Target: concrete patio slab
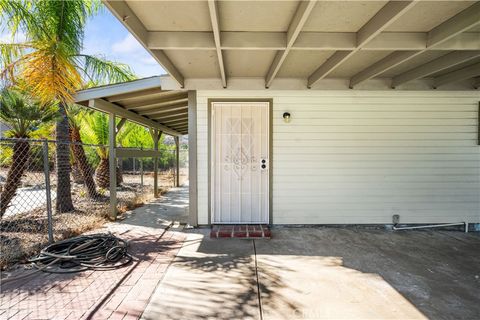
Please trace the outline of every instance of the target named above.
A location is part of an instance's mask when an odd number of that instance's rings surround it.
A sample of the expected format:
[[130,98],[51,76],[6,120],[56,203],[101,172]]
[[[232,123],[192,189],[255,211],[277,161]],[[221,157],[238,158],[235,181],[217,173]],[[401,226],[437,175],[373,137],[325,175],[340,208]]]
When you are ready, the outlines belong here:
[[[423,318],[442,319],[478,319],[480,312],[478,301],[480,294],[480,256],[478,252],[480,245],[480,234],[467,234],[459,232],[427,231],[391,232],[383,230],[373,230],[342,228],[287,228],[274,230],[275,237],[270,241],[256,241],[256,251],[263,315],[263,319],[388,319],[419,319]],[[269,292],[276,292],[271,297]]]
[[349,228],[274,228],[270,240],[210,239],[207,229],[190,231],[185,244],[152,297],[143,315],[143,319],[418,319],[478,319],[480,308],[478,301],[480,294],[480,234],[442,231],[418,231],[398,232]]
[[173,222],[178,222],[184,224],[188,223],[189,214],[188,209],[189,202],[188,186],[181,186],[183,187],[172,188],[166,193],[161,196],[160,198],[154,199],[147,204],[134,210],[129,214],[127,214],[128,219],[128,224],[141,226],[150,227],[153,220],[153,218],[158,222],[162,223],[162,221]]
[[238,319],[258,319],[260,315],[255,268],[254,250],[252,241],[233,239],[222,241],[209,238],[209,230],[203,229],[189,234],[182,248],[168,270],[163,280],[152,297],[143,315],[142,319]]

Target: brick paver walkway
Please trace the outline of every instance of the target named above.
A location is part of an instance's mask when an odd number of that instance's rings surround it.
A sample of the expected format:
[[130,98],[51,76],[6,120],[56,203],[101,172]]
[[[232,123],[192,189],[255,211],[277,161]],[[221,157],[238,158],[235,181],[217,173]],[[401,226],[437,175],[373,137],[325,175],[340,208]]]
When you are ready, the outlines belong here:
[[[128,266],[119,269],[106,271],[89,271],[71,274],[58,274],[38,273],[30,277],[6,284],[1,287],[0,298],[0,319],[138,319],[145,308],[151,295],[162,278],[168,266],[182,245],[185,236],[180,229],[171,229],[153,228],[123,223],[111,223],[108,228],[114,234],[130,241],[130,251],[135,258],[134,262]],[[10,276],[16,276],[30,271],[22,270],[17,270]]]

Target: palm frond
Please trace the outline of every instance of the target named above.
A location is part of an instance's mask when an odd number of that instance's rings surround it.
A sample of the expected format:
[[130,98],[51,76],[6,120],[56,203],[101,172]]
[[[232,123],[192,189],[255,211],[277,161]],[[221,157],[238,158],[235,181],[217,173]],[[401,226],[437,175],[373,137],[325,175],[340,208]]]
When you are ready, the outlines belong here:
[[25,57],[25,50],[33,47],[30,43],[0,43],[0,79],[4,80],[7,83],[14,84],[16,81],[16,77],[18,74],[18,67],[22,62]]
[[119,132],[118,132],[116,137],[117,143],[121,146],[125,147],[127,142],[127,139],[129,136],[133,131],[136,125],[136,124],[127,121],[123,126]]
[[133,73],[127,65],[120,64],[106,60],[100,57],[80,54],[83,46],[85,25],[88,19],[102,8],[100,0],[63,0],[59,1],[45,0],[0,0],[0,17],[13,37],[20,32],[24,34],[30,47],[22,52],[21,48],[17,45],[5,45],[0,49],[1,61],[0,80],[18,85],[39,97],[42,102],[46,103],[56,100],[66,104],[73,102],[73,93],[82,87],[85,80],[92,81],[98,84],[103,84],[128,81],[134,78]]
[[82,54],[75,55],[75,60],[79,69],[81,69],[84,76],[96,85],[109,84],[129,81],[137,78],[128,65],[108,60],[102,57]]
[[[83,118],[83,124],[81,132],[82,140],[86,143],[104,145],[108,145],[109,128],[108,127],[108,116],[104,113],[98,112],[94,112],[87,115]],[[108,157],[108,153],[106,148],[96,148],[98,155],[102,158]]]
[[14,38],[18,33],[33,34],[37,34],[45,32],[40,21],[33,10],[34,6],[33,1],[23,0],[0,0],[0,16],[4,25],[10,32],[11,37]]
[[56,106],[50,105],[45,105],[25,94],[17,90],[9,89],[1,91],[0,98],[0,119],[11,128],[10,132],[13,137],[20,138],[27,138],[31,136],[31,134],[41,126],[56,120],[58,114]]
[[25,82],[26,87],[25,89],[35,93],[41,101],[46,102],[54,100],[59,100],[68,103],[73,102],[72,94],[81,87],[82,80],[74,63],[68,58],[67,49],[62,51],[63,44],[37,43],[35,51],[31,53],[29,59],[24,61],[22,66],[21,75]]
[[84,108],[84,107],[74,104],[69,104],[66,109],[68,119],[71,127],[76,127],[74,128],[80,129],[82,126],[83,121],[86,116],[94,112],[93,110]]

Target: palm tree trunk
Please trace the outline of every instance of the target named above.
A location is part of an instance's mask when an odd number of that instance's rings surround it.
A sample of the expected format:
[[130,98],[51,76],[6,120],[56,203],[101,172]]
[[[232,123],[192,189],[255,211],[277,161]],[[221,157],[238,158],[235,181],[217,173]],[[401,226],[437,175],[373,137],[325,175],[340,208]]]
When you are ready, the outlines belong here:
[[0,219],[4,215],[11,201],[14,197],[18,188],[20,185],[22,177],[27,167],[30,153],[30,145],[28,141],[24,140],[17,140],[13,147],[13,152],[12,163],[7,175],[7,178],[5,184],[4,189],[0,196]]
[[[109,163],[109,159],[107,158],[101,158],[98,166],[95,172],[95,179],[98,186],[102,188],[109,188],[110,184]],[[119,168],[117,165],[116,170],[117,182],[117,186],[120,186],[119,175]]]
[[98,186],[102,188],[108,188],[109,186],[109,162],[108,158],[101,158],[95,172],[95,179]]
[[59,115],[60,117],[56,124],[56,138],[57,142],[56,151],[57,188],[56,193],[56,211],[60,213],[73,211],[74,209],[71,194],[71,189],[70,174],[71,170],[69,144],[69,122],[66,113],[65,105],[61,102],[59,105]]
[[85,184],[85,182],[80,168],[79,167],[77,162],[75,160],[72,164],[71,168],[72,170],[72,178],[74,183],[79,184]]
[[96,191],[96,186],[95,182],[93,178],[93,169],[88,163],[84,148],[81,144],[82,142],[80,134],[79,128],[72,126],[70,132],[70,136],[72,143],[71,147],[74,158],[77,165],[80,170],[82,176],[90,198],[95,199],[99,197],[99,195]]

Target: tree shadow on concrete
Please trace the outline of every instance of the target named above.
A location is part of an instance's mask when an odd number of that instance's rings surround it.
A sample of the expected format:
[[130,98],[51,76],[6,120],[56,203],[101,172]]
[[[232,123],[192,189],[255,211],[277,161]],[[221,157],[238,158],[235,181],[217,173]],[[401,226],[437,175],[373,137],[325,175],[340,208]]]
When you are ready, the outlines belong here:
[[[257,278],[255,254],[253,240],[227,240],[221,241],[211,240],[207,236],[184,242],[183,250],[178,254],[144,314],[144,319],[260,319],[260,309],[259,290],[263,299],[280,301],[294,310],[295,306],[291,305],[287,298],[282,296],[279,289],[285,286],[280,277],[274,273],[266,273],[260,283]],[[209,249],[214,241],[215,250]]]

